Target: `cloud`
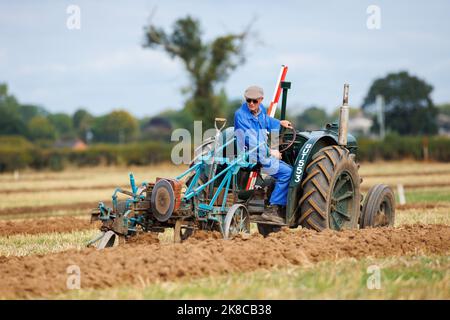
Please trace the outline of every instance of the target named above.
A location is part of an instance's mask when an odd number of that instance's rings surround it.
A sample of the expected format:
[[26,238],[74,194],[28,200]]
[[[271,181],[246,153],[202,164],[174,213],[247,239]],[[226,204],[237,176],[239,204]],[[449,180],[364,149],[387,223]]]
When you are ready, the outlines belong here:
[[0,49],[0,65],[6,65],[7,63],[7,59],[8,55],[6,50],[1,48]]
[[[103,53],[92,60],[73,64],[57,62],[33,64],[20,66],[16,71],[20,76],[29,76],[42,74],[53,75],[67,75],[81,72],[85,74],[117,72],[117,71],[126,72],[141,70],[143,71],[164,72],[176,72],[180,69],[179,62],[169,58],[162,52],[147,50],[138,47],[124,50],[120,50],[110,53]],[[0,60],[2,57],[2,53],[0,50]]]
[[275,59],[281,64],[285,64],[293,67],[299,69],[307,70],[308,69],[315,70],[318,68],[324,68],[330,66],[330,62],[319,54],[309,53],[289,53],[280,55]]
[[83,68],[88,68],[97,71],[106,72],[120,70],[141,69],[159,71],[175,71],[180,67],[176,61],[169,58],[162,52],[139,48],[140,47],[133,47],[126,50],[119,50],[109,54],[104,54],[93,61],[86,64]]
[[16,71],[18,75],[23,76],[30,76],[40,74],[63,74],[69,71],[71,67],[72,66],[62,63],[44,63],[46,64],[42,64],[36,65],[37,64],[19,66]]

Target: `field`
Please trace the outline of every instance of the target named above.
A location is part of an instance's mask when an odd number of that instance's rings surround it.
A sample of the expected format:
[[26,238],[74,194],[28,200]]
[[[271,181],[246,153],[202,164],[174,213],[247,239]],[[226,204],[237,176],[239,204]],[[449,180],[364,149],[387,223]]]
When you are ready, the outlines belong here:
[[[173,244],[170,230],[158,236],[146,235],[124,245],[102,251],[84,247],[98,232],[98,224],[89,224],[89,211],[100,201],[108,202],[115,186],[127,187],[129,171],[133,172],[138,182],[154,180],[157,176],[172,177],[185,169],[165,164],[151,167],[107,167],[66,170],[62,172],[37,172],[27,171],[0,175],[0,299],[44,298],[55,299],[179,299],[334,299],[450,299],[450,163],[390,162],[382,163],[362,163],[360,173],[364,179],[362,189],[364,194],[373,183],[387,183],[395,188],[401,183],[405,189],[407,204],[397,205],[395,227],[337,232],[327,231],[320,233],[303,229],[287,229],[264,239],[255,231],[248,237],[241,237],[228,241],[219,239],[217,235],[199,233],[182,244]],[[69,286],[75,269],[80,273],[80,289]]]

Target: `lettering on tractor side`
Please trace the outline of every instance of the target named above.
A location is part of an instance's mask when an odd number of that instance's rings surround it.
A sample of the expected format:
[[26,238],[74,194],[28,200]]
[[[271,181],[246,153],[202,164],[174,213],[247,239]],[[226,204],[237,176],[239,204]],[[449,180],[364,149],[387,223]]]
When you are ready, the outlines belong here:
[[311,149],[312,146],[313,145],[308,143],[308,144],[305,145],[305,147],[301,153],[300,157],[301,157],[298,163],[295,173],[296,177],[295,182],[297,183],[301,181],[301,179],[303,172],[304,165],[308,155]]

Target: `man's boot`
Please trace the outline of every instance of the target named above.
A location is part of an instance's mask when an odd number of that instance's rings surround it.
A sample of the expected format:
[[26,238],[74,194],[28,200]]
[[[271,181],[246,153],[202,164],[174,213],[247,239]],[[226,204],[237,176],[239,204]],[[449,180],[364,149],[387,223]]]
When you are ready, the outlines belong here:
[[285,224],[285,218],[282,216],[281,211],[281,207],[277,205],[270,205],[264,212],[261,216],[264,220],[280,224]]

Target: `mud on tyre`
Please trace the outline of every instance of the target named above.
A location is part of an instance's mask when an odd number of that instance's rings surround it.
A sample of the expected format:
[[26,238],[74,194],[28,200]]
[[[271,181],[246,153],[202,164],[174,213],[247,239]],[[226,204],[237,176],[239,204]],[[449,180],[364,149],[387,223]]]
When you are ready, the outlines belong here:
[[346,148],[336,145],[323,148],[313,155],[312,160],[306,168],[306,177],[301,184],[303,192],[298,204],[300,214],[298,222],[301,226],[319,231],[329,228],[336,230],[349,229],[357,228],[360,211],[360,178],[358,172],[358,165],[354,162],[355,155],[350,153]]

